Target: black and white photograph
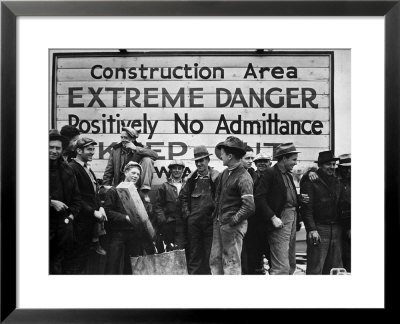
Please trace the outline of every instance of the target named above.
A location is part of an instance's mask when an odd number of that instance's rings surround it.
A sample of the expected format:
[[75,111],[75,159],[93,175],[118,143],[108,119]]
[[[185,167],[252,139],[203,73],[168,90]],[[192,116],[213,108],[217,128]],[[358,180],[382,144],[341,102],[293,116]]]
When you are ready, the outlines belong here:
[[390,198],[396,196],[397,168],[387,166],[395,163],[397,138],[398,32],[394,26],[399,13],[390,2],[336,2],[329,11],[317,1],[300,4],[270,1],[213,1],[207,6],[197,1],[115,1],[74,1],[22,2],[10,0],[2,4],[2,116],[1,120],[2,158],[2,207],[1,226],[2,319],[47,322],[143,322],[158,316],[164,321],[203,322],[218,320],[209,310],[218,312],[227,321],[238,317],[242,310],[267,312],[271,309],[387,308],[388,274],[394,227],[387,224]]
[[128,49],[50,49],[49,167],[49,275],[106,275],[351,275],[351,49],[234,49],[212,50],[202,49],[172,50]]

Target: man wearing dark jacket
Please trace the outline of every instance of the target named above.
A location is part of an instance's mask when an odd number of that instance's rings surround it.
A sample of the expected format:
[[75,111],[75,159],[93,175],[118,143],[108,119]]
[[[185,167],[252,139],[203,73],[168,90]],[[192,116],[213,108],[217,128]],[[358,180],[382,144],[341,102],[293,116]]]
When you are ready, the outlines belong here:
[[296,226],[299,204],[295,185],[291,173],[292,169],[297,163],[298,152],[292,142],[279,145],[276,149],[275,156],[278,162],[271,168],[267,168],[263,174],[256,189],[255,199],[257,212],[255,221],[259,226],[267,229],[267,237],[270,248],[271,267],[270,272],[271,275],[292,275],[296,269],[296,253],[295,249],[296,237]]
[[209,262],[212,241],[213,225],[212,215],[214,210],[214,203],[215,183],[219,172],[208,166],[210,161],[210,155],[206,147],[202,145],[194,147],[194,159],[196,166],[196,171],[189,175],[186,183],[180,193],[179,197],[181,204],[184,221],[187,225],[189,250],[188,269],[189,274],[211,274]]
[[[154,210],[161,235],[161,238],[167,247],[167,251],[176,248],[181,249],[185,249],[185,236],[182,216],[182,212],[179,200],[179,193],[185,184],[185,180],[182,178],[185,166],[182,160],[173,160],[168,166],[171,174],[167,181],[160,186],[157,191],[156,202]],[[163,246],[157,248],[159,252],[163,252],[164,248]]]
[[123,127],[121,134],[121,142],[114,146],[109,158],[103,177],[103,186],[117,186],[120,182],[124,181],[124,173],[123,171],[126,164],[131,161],[139,163],[142,169],[140,184],[141,184],[140,189],[144,194],[146,201],[149,201],[148,195],[148,191],[151,190],[151,185],[154,169],[153,163],[158,157],[156,152],[144,146],[136,141],[139,136],[140,132],[133,128],[129,127]]
[[77,216],[80,210],[80,204],[81,200],[77,183],[73,170],[61,158],[63,146],[66,146],[67,140],[55,129],[49,131],[49,170],[50,200],[49,217],[50,231],[49,235],[50,247],[50,274],[69,274],[72,272],[70,261],[73,244],[73,221]]
[[243,243],[243,239],[247,231],[247,219],[252,216],[255,210],[253,191],[253,181],[250,175],[242,164],[241,159],[245,154],[245,148],[243,142],[235,136],[229,136],[225,141],[218,144],[215,149],[217,157],[223,161],[223,165],[227,167],[220,175],[218,179],[216,191],[214,218],[213,237],[212,248],[210,258],[210,265],[212,274],[221,275],[242,275],[241,256]]
[[99,222],[103,222],[106,218],[104,210],[100,205],[98,197],[98,191],[96,178],[88,163],[90,163],[94,154],[96,142],[89,138],[84,137],[79,140],[76,145],[76,158],[69,163],[75,174],[82,200],[80,213],[74,223],[75,242],[76,244],[75,250],[76,260],[75,258],[77,274],[83,274],[87,273],[87,263],[89,256],[89,251],[92,245],[92,239],[95,234],[96,227]]
[[332,268],[342,268],[342,250],[341,246],[342,234],[342,229],[339,222],[338,211],[338,203],[340,195],[340,183],[335,174],[335,166],[338,158],[335,158],[332,151],[324,151],[319,153],[318,160],[318,168],[317,172],[318,178],[311,182],[308,176],[303,176],[301,183],[301,192],[309,195],[309,203],[305,205],[302,213],[303,219],[307,233],[307,274],[329,274]]

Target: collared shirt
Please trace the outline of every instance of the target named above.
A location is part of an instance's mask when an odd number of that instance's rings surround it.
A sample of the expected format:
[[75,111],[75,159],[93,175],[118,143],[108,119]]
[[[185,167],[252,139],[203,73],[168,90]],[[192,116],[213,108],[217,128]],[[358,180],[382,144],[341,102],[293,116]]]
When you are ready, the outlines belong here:
[[239,166],[240,164],[241,166],[241,162],[238,162],[237,164],[230,167],[228,167],[228,176],[230,176],[233,170],[237,169]]
[[88,163],[82,161],[76,158],[74,160],[82,166],[88,175],[91,180],[92,184],[93,184],[94,192],[96,192],[96,185],[97,187],[96,179],[94,178],[89,166]]
[[210,179],[210,171],[208,171],[207,174],[204,175],[200,175],[199,171],[198,173],[197,171],[197,175],[195,179]]
[[177,192],[179,196],[180,191],[182,188],[182,183],[183,183],[182,179],[176,180],[171,177],[171,181],[172,185],[173,185],[177,188]]
[[285,185],[287,193],[287,200],[285,203],[284,208],[288,208],[297,207],[297,195],[295,187],[293,185],[289,174],[290,172],[283,168],[282,168],[280,164],[278,164],[278,167],[281,173],[283,181]]

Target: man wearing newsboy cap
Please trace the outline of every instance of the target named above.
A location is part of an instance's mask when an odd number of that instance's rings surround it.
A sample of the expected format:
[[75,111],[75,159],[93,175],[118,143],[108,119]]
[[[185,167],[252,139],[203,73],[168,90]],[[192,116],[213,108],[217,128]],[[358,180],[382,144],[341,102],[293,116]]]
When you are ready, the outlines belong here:
[[275,154],[275,158],[278,162],[271,168],[266,169],[260,179],[255,193],[256,211],[255,220],[259,227],[267,228],[267,237],[270,248],[271,267],[270,270],[270,275],[292,275],[296,268],[296,256],[295,252],[296,234],[296,226],[299,203],[295,186],[291,172],[297,163],[298,153],[293,143],[285,143],[279,145],[276,149]]
[[212,274],[221,275],[242,275],[241,255],[243,244],[243,239],[247,231],[248,218],[252,216],[255,210],[253,191],[253,181],[250,175],[244,167],[241,160],[246,152],[243,142],[238,138],[230,135],[224,142],[218,143],[215,149],[216,156],[223,161],[223,165],[227,167],[219,176],[216,192],[216,207],[214,213],[213,239],[210,260],[210,265]]
[[140,163],[142,170],[140,182],[140,190],[144,193],[146,201],[148,198],[147,194],[151,187],[154,169],[153,163],[158,157],[156,152],[144,146],[136,141],[140,133],[141,132],[131,127],[122,127],[121,138],[121,142],[113,146],[103,177],[103,186],[117,186],[120,182],[124,181],[124,173],[123,171],[126,164],[131,161]]
[[[78,187],[81,194],[82,200],[80,213],[74,223],[75,244],[74,259],[76,274],[88,274],[88,262],[91,249],[98,253],[105,256],[105,252],[102,248],[99,242],[99,233],[104,234],[104,223],[106,216],[103,207],[100,207],[100,201],[98,195],[98,186],[96,177],[89,164],[92,160],[95,150],[96,143],[92,138],[84,137],[77,141],[75,148],[76,156],[69,164],[73,170],[78,183]],[[97,269],[95,274],[100,274],[100,269]]]
[[339,221],[338,208],[338,203],[341,189],[339,180],[335,175],[336,161],[339,159],[334,156],[333,151],[324,151],[319,153],[318,160],[314,162],[318,163],[317,180],[311,181],[307,177],[301,183],[301,193],[308,194],[309,198],[309,203],[304,205],[304,210],[302,214],[307,234],[307,263],[306,274],[329,274],[332,268],[342,268],[342,228]]
[[212,215],[214,210],[214,206],[215,183],[218,176],[218,171],[209,166],[210,158],[211,154],[207,150],[206,146],[202,145],[194,147],[194,160],[196,167],[196,171],[189,175],[186,183],[183,187],[179,195],[182,208],[183,221],[187,228],[187,234],[189,251],[188,252],[189,257],[187,262],[189,274],[211,274],[209,262],[212,241],[213,225]]

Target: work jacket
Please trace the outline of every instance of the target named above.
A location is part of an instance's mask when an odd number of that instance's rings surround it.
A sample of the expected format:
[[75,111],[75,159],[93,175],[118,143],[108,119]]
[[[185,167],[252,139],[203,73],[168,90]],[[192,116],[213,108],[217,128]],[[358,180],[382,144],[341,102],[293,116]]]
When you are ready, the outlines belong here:
[[316,230],[316,224],[334,224],[339,221],[338,214],[338,204],[340,193],[340,183],[337,177],[331,176],[327,176],[319,169],[317,172],[319,179],[312,181],[306,177],[301,183],[301,193],[309,194],[309,203],[303,205],[302,214],[303,219],[307,232]]
[[[122,143],[117,143],[119,144],[114,145],[113,149],[110,154],[110,155],[103,177],[103,181],[102,185],[107,186],[116,186],[124,180],[124,174],[123,169],[126,164],[131,161],[139,163],[143,157],[149,157],[153,160],[156,160],[158,158],[158,154],[154,151],[144,146],[139,143],[135,143],[137,149],[135,150],[126,149],[127,153],[123,153]],[[121,154],[127,154],[123,163],[122,159]]]

